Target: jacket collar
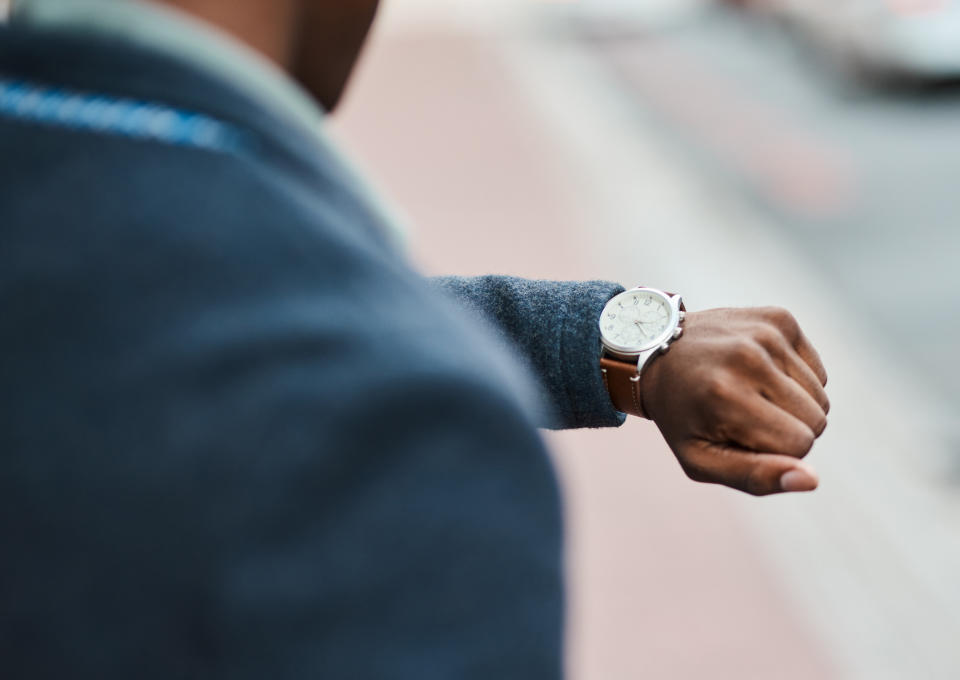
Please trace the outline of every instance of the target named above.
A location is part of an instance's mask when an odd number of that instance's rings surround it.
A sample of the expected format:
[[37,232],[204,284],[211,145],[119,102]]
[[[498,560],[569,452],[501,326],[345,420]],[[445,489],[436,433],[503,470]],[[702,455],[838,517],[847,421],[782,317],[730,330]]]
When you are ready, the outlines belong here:
[[380,200],[322,129],[316,134],[311,134],[245,91],[179,57],[144,47],[113,35],[82,34],[17,25],[0,26],[0,77],[27,81],[32,84],[158,103],[206,115],[246,132],[258,158],[307,183],[316,190],[325,187],[330,198],[363,207],[372,223],[380,225],[381,235],[392,248],[402,250],[405,230],[393,211]]

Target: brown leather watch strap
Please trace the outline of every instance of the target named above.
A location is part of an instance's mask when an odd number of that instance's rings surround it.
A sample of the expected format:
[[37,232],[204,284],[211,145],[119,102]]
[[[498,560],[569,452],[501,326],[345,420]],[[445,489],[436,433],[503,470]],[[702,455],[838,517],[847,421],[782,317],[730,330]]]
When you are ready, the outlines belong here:
[[628,361],[607,357],[601,357],[600,362],[603,379],[615,408],[620,412],[646,418],[643,408],[642,396],[640,390],[640,377],[637,370],[637,360]]

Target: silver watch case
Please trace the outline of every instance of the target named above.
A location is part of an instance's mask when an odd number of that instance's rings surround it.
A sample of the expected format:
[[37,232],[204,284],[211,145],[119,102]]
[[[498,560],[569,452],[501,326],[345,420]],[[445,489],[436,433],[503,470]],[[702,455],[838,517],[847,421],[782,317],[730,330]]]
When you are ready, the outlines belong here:
[[[681,309],[682,295],[671,295],[663,291],[648,287],[635,287],[614,297],[605,305],[598,321],[602,347],[602,351],[622,359],[637,359],[637,371],[639,375],[646,363],[652,358],[669,350],[670,344],[682,335],[683,329],[681,325],[686,313]],[[602,325],[602,320],[609,307],[620,299],[640,291],[658,296],[666,301],[671,312],[670,320],[664,332],[652,340],[640,346],[626,346],[617,344],[605,336]]]

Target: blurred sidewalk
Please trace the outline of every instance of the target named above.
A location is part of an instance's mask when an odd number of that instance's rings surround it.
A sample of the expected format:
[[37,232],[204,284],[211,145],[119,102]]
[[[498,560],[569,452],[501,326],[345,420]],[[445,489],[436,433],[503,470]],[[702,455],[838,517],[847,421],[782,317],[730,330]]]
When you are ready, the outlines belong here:
[[[335,127],[337,134],[409,216],[413,253],[429,273],[502,273],[558,279],[604,278],[683,291],[692,307],[778,303],[791,307],[820,347],[832,376],[833,423],[810,459],[823,475],[824,488],[809,497],[754,499],[687,481],[651,425],[634,422],[619,430],[550,435],[564,487],[568,517],[570,590],[569,667],[571,680],[700,679],[951,678],[958,667],[956,590],[944,579],[957,572],[956,538],[949,533],[960,513],[956,495],[929,485],[937,473],[936,442],[923,439],[924,419],[900,409],[907,400],[921,413],[925,396],[868,348],[853,313],[831,298],[831,289],[740,201],[695,177],[617,95],[617,86],[578,48],[530,37],[523,12],[497,1],[481,16],[466,10],[470,2],[447,3],[435,13],[429,0],[395,0]],[[928,450],[922,464],[902,455],[915,447]]]

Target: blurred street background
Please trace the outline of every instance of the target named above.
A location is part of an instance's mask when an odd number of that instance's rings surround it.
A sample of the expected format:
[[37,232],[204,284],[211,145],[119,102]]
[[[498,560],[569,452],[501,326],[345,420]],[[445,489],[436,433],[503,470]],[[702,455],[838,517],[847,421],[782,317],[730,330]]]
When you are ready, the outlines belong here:
[[632,422],[621,430],[549,434],[565,491],[569,531],[569,673],[572,680],[652,679],[960,679],[960,363],[953,357],[960,340],[960,210],[960,57],[960,25],[956,0],[884,0],[878,3],[771,0],[730,4],[692,0],[388,0],[360,75],[334,124],[334,132],[407,219],[413,256],[431,273],[502,273],[556,279],[604,278],[680,291],[692,309],[774,303],[792,309],[820,350],[830,373],[831,425],[808,459],[821,472],[822,489],[807,496],[756,499],[688,482],[650,424]]

